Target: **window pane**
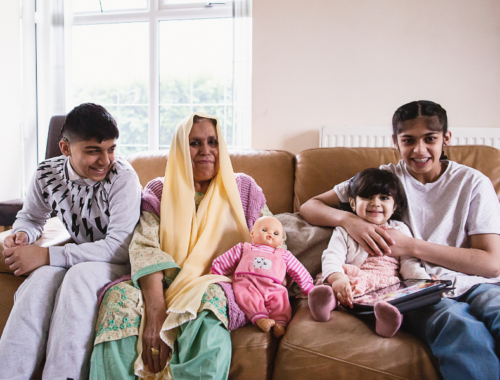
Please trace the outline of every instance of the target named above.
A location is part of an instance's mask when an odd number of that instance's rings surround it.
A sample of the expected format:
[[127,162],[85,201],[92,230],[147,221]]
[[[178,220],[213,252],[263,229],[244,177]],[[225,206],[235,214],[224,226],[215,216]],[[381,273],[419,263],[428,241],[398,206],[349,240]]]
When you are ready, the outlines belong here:
[[149,32],[147,23],[122,23],[118,24],[82,25],[73,27],[73,106],[86,102],[91,102],[103,105],[114,116],[117,121],[120,132],[117,152],[123,156],[120,144],[135,145],[142,145],[139,150],[147,150],[149,118],[148,114],[149,68],[149,54],[148,46]]
[[179,121],[195,111],[203,111],[218,117],[225,135],[229,121],[227,117],[228,109],[232,107],[232,90],[233,52],[232,19],[220,18],[218,19],[179,20],[160,22],[159,35],[160,111],[160,144],[164,146],[169,145],[173,130]]
[[73,0],[73,13],[103,12],[117,11],[128,10],[146,10],[148,4],[147,0]]
[[190,106],[160,106],[160,149],[166,148],[170,145],[175,128],[181,120],[190,115],[191,111]]

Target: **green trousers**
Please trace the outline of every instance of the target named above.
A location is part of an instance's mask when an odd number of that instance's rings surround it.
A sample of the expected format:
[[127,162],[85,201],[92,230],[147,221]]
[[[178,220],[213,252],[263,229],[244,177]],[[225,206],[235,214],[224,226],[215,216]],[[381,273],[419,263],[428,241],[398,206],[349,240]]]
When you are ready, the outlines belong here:
[[[229,332],[215,315],[210,310],[202,310],[196,319],[180,326],[173,356],[170,364],[174,379],[191,380],[200,379],[227,380],[231,359],[231,341]],[[134,380],[134,364],[137,357],[137,335],[116,341],[104,342],[95,346],[91,359],[90,380]]]

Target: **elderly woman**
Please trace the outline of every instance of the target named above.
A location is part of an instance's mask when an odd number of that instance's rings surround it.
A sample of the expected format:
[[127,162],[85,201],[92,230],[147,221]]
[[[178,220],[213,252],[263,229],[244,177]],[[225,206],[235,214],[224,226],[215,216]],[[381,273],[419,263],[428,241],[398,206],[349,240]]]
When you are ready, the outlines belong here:
[[231,359],[230,320],[227,310],[234,310],[231,286],[227,277],[208,274],[213,259],[238,243],[250,241],[249,229],[260,215],[268,214],[263,193],[250,176],[234,173],[218,122],[214,117],[200,113],[195,113],[181,122],[175,130],[164,177],[153,180],[145,188],[142,196],[141,215],[130,246],[131,280],[112,285],[103,297],[96,329],[96,341],[91,363],[91,379],[134,379],[134,374],[147,379],[199,379],[201,374],[204,379],[227,379]]

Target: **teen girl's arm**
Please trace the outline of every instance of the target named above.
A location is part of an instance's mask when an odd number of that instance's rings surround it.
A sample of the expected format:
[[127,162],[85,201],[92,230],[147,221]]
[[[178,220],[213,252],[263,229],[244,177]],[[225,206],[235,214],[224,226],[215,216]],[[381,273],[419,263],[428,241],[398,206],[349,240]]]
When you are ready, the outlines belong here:
[[355,240],[371,255],[379,255],[388,254],[392,251],[390,247],[394,244],[392,237],[383,229],[360,218],[354,214],[339,209],[341,202],[335,190],[330,190],[309,200],[300,207],[300,215],[308,222],[314,225],[334,227],[341,226],[345,228],[350,236]]
[[391,229],[387,231],[395,241],[395,245],[391,246],[391,256],[398,257],[408,254],[417,258],[458,272],[490,278],[492,278],[500,276],[500,235],[492,234],[479,234],[470,236],[471,248],[463,248],[451,247],[428,242],[422,240],[409,237],[397,230]]

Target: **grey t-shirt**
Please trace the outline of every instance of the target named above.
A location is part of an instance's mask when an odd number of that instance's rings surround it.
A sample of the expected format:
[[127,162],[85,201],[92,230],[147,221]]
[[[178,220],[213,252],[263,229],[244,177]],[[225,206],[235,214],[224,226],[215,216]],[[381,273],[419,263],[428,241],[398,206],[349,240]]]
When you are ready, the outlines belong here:
[[68,268],[78,263],[91,261],[124,264],[129,262],[128,249],[132,236],[140,215],[141,187],[136,173],[128,162],[117,157],[104,180],[95,182],[69,176],[69,157],[61,156],[40,163],[30,185],[21,211],[17,214],[12,233],[23,231],[27,233],[30,245],[41,235],[44,226],[52,211],[55,211],[76,244],[71,243],[61,247],[49,247],[50,265]]
[[[449,160],[445,171],[438,180],[432,183],[422,184],[409,173],[402,159],[398,164],[381,165],[380,169],[387,170],[396,174],[402,184],[408,200],[408,211],[403,220],[410,228],[415,238],[446,246],[466,248],[471,248],[469,236],[479,234],[500,234],[500,205],[491,181],[479,171]],[[491,279],[478,276],[473,276],[458,272],[426,262],[422,262],[429,275],[438,275],[442,279],[453,280],[456,288],[454,295],[462,294],[475,284],[486,282],[500,282],[500,277]],[[348,202],[347,192],[348,180],[334,187],[335,192],[342,202]]]

